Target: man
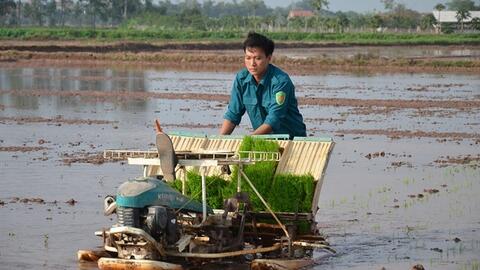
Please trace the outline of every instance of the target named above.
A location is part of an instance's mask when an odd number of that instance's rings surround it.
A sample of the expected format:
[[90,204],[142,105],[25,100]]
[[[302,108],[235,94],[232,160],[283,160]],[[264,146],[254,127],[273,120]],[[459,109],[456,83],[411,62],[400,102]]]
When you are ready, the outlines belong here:
[[231,134],[235,128],[239,124],[244,113],[247,112],[252,124],[254,130],[252,135],[265,134],[288,134],[292,138],[297,136],[306,137],[306,128],[301,114],[298,109],[298,104],[295,94],[295,88],[288,75],[280,69],[270,63],[274,49],[274,42],[266,37],[256,33],[250,32],[243,44],[245,68],[238,72],[234,81],[229,104],[220,130],[220,134],[225,135]]

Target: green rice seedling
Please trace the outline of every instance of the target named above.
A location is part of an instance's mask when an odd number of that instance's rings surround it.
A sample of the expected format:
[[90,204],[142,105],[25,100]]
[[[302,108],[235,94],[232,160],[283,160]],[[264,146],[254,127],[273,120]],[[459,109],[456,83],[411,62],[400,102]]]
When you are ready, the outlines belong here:
[[313,176],[309,175],[301,176],[286,174],[283,175],[277,175],[274,180],[268,197],[270,205],[274,211],[291,212],[309,212],[311,209],[311,203],[313,199],[314,185]]
[[[277,162],[269,162],[258,162],[254,164],[244,166],[243,170],[262,197],[267,198],[271,188],[277,164]],[[245,136],[239,148],[239,151],[252,151],[275,152],[279,152],[279,146],[275,141],[271,141]],[[248,184],[242,181],[242,191],[247,191],[250,195],[250,200],[254,208],[258,210],[265,210],[265,207],[261,201]],[[239,173],[237,165],[233,170],[232,175],[232,179],[237,179]],[[236,185],[236,181],[231,181],[231,184]],[[242,154],[242,158],[246,158],[246,154]],[[230,186],[229,191],[233,190]]]
[[[217,209],[223,208],[223,195],[222,190],[228,183],[222,178],[218,176],[206,176],[207,196],[207,202],[210,207]],[[187,172],[188,185],[190,193],[189,195],[194,199],[201,201],[202,186],[202,182],[201,177],[198,173],[191,171]]]
[[[223,189],[229,184],[224,179],[219,176],[206,176],[207,196],[207,204],[211,207],[215,209],[223,209]],[[194,171],[187,171],[186,191],[186,195],[190,196],[193,200],[201,201],[201,194],[202,190],[201,175]],[[182,180],[176,180],[168,184],[180,192],[182,191]]]
[[[267,202],[273,211],[282,212],[310,212],[315,189],[315,183],[312,175],[299,175],[285,174],[275,176],[277,162],[269,162],[257,162],[254,164],[244,166],[243,171],[255,187],[260,194]],[[237,181],[239,170],[238,166],[234,166],[230,182],[219,176],[209,176],[206,178],[207,190],[207,201],[210,207],[215,208],[223,208],[223,200],[233,196],[237,191]],[[278,142],[260,139],[247,136],[243,140],[241,145],[239,151],[248,151],[279,152]],[[201,201],[201,177],[196,171],[187,171],[186,194],[197,200]],[[241,184],[241,190],[250,194],[250,199],[253,209],[257,211],[265,211],[266,207],[250,186],[243,178]],[[180,192],[182,188],[182,183],[179,179],[170,184]],[[246,158],[247,153],[242,153],[241,157]]]

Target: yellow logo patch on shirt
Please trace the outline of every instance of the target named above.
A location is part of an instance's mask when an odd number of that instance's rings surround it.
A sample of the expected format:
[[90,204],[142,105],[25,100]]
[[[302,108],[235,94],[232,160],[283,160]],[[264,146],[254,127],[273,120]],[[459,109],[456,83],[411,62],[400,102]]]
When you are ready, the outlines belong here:
[[285,101],[286,96],[285,92],[281,91],[280,91],[278,92],[277,92],[275,96],[276,100],[276,103],[279,105],[283,105]]

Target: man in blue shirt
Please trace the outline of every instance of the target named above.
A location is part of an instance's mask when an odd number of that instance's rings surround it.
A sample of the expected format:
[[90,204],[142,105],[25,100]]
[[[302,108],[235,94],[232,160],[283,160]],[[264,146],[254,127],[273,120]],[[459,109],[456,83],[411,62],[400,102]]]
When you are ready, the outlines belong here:
[[298,104],[295,94],[295,87],[287,74],[277,67],[270,63],[274,49],[274,42],[266,37],[251,31],[243,44],[245,68],[237,73],[233,86],[229,103],[220,132],[223,135],[228,135],[232,133],[235,128],[239,124],[244,113],[247,112],[252,124],[254,130],[252,135],[265,134],[289,134],[291,138],[298,136],[306,137],[306,128],[303,122],[303,118],[298,109]]

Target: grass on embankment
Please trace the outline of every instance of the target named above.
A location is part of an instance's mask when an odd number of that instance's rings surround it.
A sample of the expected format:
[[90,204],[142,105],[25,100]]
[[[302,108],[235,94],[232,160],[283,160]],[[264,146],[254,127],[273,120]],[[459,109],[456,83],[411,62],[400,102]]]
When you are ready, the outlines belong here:
[[[181,30],[159,30],[153,29],[145,30],[116,28],[112,29],[99,28],[95,30],[88,28],[0,28],[0,39],[27,40],[88,40],[111,41],[123,41],[127,40],[136,41],[240,41],[245,37],[246,33],[242,31],[203,31]],[[458,34],[450,34],[390,33],[315,33],[293,32],[269,32],[265,34],[276,41],[295,42],[311,42],[344,45],[480,45],[480,33]]]

